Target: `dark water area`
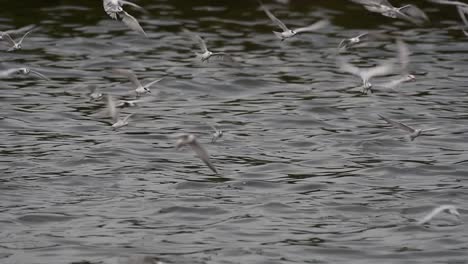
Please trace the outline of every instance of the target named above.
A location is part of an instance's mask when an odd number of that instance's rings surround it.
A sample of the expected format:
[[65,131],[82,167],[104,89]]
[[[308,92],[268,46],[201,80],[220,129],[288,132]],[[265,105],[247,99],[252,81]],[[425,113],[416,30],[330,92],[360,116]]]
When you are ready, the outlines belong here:
[[[145,256],[172,263],[468,263],[468,187],[468,39],[460,29],[461,21],[455,8],[421,1],[405,1],[418,5],[431,18],[431,23],[421,26],[371,13],[360,6],[347,1],[291,1],[287,4],[264,0],[269,9],[291,27],[305,26],[321,19],[330,19],[330,26],[280,42],[272,33],[276,28],[255,1],[207,0],[148,0],[134,1],[146,9],[147,14],[126,6],[127,11],[138,19],[148,35],[146,39],[105,14],[101,1],[0,1],[0,31],[34,24],[38,28],[25,39],[21,51],[7,52],[5,42],[0,42],[0,70],[27,66],[51,78],[48,82],[28,75],[0,79],[0,264],[144,263],[126,260]],[[361,94],[359,78],[340,71],[335,62],[337,47],[341,40],[367,31],[386,35],[341,55],[358,66],[372,66],[396,55],[395,37],[404,40],[411,51],[409,67],[417,79],[393,90],[376,87],[373,94]],[[87,85],[96,85],[104,93],[120,99],[134,99],[130,81],[112,73],[113,68],[132,69],[143,83],[164,77],[163,81],[153,86],[149,101],[122,110],[122,115],[134,113],[128,126],[113,131],[106,110],[106,100],[89,101]],[[209,153],[220,174],[215,175],[187,148],[176,150],[174,135],[184,132],[196,134]],[[216,60],[202,63],[194,56],[200,47],[182,32],[183,27],[198,32],[211,50],[230,53],[236,61],[235,65]],[[441,129],[409,141],[404,131],[389,127],[377,113],[416,127]],[[460,219],[444,212],[424,226],[416,222],[438,205],[451,204],[459,208]],[[223,137],[211,144],[211,125],[223,130]],[[376,78],[376,84],[395,76]],[[392,1],[396,6],[406,2]]]

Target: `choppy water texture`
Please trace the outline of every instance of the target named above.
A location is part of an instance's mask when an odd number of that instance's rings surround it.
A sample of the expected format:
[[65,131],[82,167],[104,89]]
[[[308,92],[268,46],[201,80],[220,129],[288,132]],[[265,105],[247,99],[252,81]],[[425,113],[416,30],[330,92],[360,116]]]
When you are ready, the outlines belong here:
[[[124,263],[125,258],[139,256],[156,257],[170,263],[468,263],[467,207],[468,40],[458,28],[459,18],[456,9],[415,1],[432,19],[432,25],[420,27],[367,12],[363,7],[344,1],[294,1],[287,5],[265,1],[273,12],[291,26],[303,26],[324,18],[331,19],[331,27],[280,43],[270,31],[277,30],[254,1],[162,0],[136,2],[148,9],[148,14],[128,9],[142,24],[150,38],[144,39],[104,14],[101,1],[30,1],[2,1],[0,31],[36,23],[40,27],[24,41],[24,50],[0,53],[2,67],[29,66],[50,77],[50,82],[22,76],[0,80],[0,202],[0,262],[4,264],[31,263]],[[394,91],[377,88],[374,94],[362,95],[358,87],[359,80],[338,70],[335,64],[335,48],[342,38],[359,34],[364,31],[382,31],[393,38],[398,36],[407,42],[411,51],[411,69],[418,79]],[[123,110],[122,114],[136,113],[129,125],[115,132],[110,128],[104,102],[89,102],[86,85],[94,84],[115,97],[133,98],[128,81],[109,72],[113,68],[132,68],[145,84],[155,78],[166,77],[153,91],[160,91],[153,101]],[[369,66],[396,55],[393,39],[378,39],[344,55],[359,66]],[[218,62],[201,63],[193,56],[198,46],[180,32],[184,27],[201,33],[212,50],[230,52],[240,64],[235,67]],[[216,176],[189,150],[175,151],[172,135],[181,132],[196,133],[211,155],[220,175]],[[401,131],[389,128],[376,114],[382,115],[419,127],[441,127],[438,131],[410,142]],[[434,207],[443,204],[454,204],[460,208],[461,220],[444,213],[426,226],[416,226],[416,222]],[[225,131],[223,138],[211,145],[209,123]]]

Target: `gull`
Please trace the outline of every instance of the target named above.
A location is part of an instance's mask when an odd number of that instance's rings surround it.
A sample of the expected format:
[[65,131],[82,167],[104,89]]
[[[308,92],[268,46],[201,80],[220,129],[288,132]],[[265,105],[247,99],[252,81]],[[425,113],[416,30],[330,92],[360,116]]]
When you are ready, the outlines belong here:
[[108,100],[107,101],[108,110],[113,122],[112,124],[112,128],[115,129],[121,128],[122,127],[128,125],[128,122],[129,118],[134,114],[130,114],[125,117],[126,118],[121,119],[119,116],[119,111],[117,110],[115,102],[113,98],[109,95],[107,97]]
[[217,140],[218,139],[222,137],[223,136],[223,132],[222,130],[218,130],[216,127],[209,124],[209,125],[214,131],[212,135],[211,142],[211,143],[215,143]]
[[98,101],[102,99],[103,95],[99,90],[99,88],[95,85],[88,85],[89,93],[87,94],[91,101]]
[[147,93],[151,93],[150,89],[149,88],[154,84],[159,82],[164,78],[157,79],[151,82],[144,85],[142,85],[133,71],[124,69],[112,69],[113,73],[122,75],[128,78],[132,83],[135,89],[135,90],[137,97],[138,97],[143,94]]
[[395,121],[378,114],[378,116],[389,124],[395,127],[403,130],[410,133],[410,135],[409,136],[411,141],[412,141],[417,137],[427,132],[438,130],[440,128],[424,129],[416,129],[404,124],[400,122]]
[[206,43],[199,35],[187,29],[183,29],[183,32],[191,36],[194,41],[198,42],[199,45],[203,52],[204,53],[197,53],[198,56],[200,56],[202,62],[208,61],[210,58],[215,57],[219,57],[224,60],[231,62],[234,62],[234,60],[229,54],[220,52],[212,52],[208,50]]
[[178,136],[179,139],[177,140],[176,145],[176,149],[180,149],[182,146],[187,145],[191,147],[191,148],[202,161],[216,174],[218,173],[216,169],[212,163],[211,164],[210,158],[208,153],[196,139],[195,135],[191,134],[183,134]]
[[26,67],[21,67],[23,68],[14,68],[2,71],[0,71],[0,78],[5,78],[15,74],[22,74],[27,75],[32,74],[39,78],[40,79],[46,80],[50,80],[49,78],[40,73],[36,71]]
[[26,36],[34,30],[30,30],[24,34],[18,42],[17,42],[11,38],[11,36],[7,33],[3,33],[2,37],[2,41],[3,40],[7,41],[10,45],[11,47],[6,51],[13,51],[18,50],[22,48],[22,43]]
[[125,11],[121,6],[128,5],[144,11],[144,9],[138,5],[128,1],[120,0],[103,0],[103,6],[105,11],[111,18],[117,20],[121,20],[125,24],[131,29],[147,37],[147,35],[136,19]]
[[[465,15],[465,13],[468,13],[468,6],[466,7],[457,6],[457,11],[458,11],[461,18],[464,24],[464,27],[467,28],[468,26],[468,21]],[[462,30],[466,37],[467,35],[468,37],[468,32],[466,30],[462,29]]]
[[374,77],[388,75],[394,72],[395,68],[394,64],[387,62],[377,66],[369,68],[362,69],[355,66],[340,58],[338,58],[337,63],[341,70],[347,72],[356,76],[360,77],[362,81],[363,93],[367,93],[367,92],[371,91],[372,85],[369,80]]
[[430,20],[425,13],[420,9],[414,5],[409,4],[398,8],[393,6],[386,0],[351,0],[351,1],[364,6],[368,11],[382,14],[384,16],[392,18],[400,18],[406,20],[415,24],[422,24]]
[[418,221],[417,223],[418,225],[422,225],[431,221],[435,216],[444,211],[447,211],[447,213],[454,215],[458,218],[460,217],[460,215],[456,207],[452,205],[443,205],[434,209],[427,215],[423,218]]
[[342,51],[346,50],[362,42],[361,39],[362,38],[367,36],[369,34],[366,32],[354,37],[346,39],[343,39],[340,43],[338,47],[339,50]]
[[288,38],[294,37],[298,34],[308,32],[313,32],[318,30],[328,25],[330,21],[326,20],[321,20],[309,26],[295,29],[292,30],[287,27],[282,21],[277,18],[260,2],[262,8],[269,18],[278,26],[284,31],[282,32],[273,31],[276,37],[283,41]]

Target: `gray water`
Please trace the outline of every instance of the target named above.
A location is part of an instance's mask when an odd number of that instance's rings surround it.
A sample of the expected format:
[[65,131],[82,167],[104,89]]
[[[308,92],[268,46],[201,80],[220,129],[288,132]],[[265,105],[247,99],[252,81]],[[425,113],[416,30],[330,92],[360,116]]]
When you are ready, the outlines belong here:
[[[173,263],[468,263],[467,201],[468,135],[468,40],[458,28],[459,19],[455,9],[415,1],[432,18],[432,24],[421,27],[369,13],[360,6],[344,1],[293,1],[289,6],[265,1],[273,12],[290,26],[303,26],[327,17],[333,24],[317,32],[281,42],[270,32],[276,29],[254,1],[160,0],[137,1],[150,12],[144,14],[129,8],[129,12],[139,19],[150,38],[145,39],[103,13],[101,1],[2,1],[0,31],[36,23],[40,27],[25,40],[23,51],[0,52],[1,68],[28,66],[50,77],[50,82],[27,76],[0,80],[0,264],[125,263],[127,257],[149,256]],[[343,55],[358,66],[371,66],[396,55],[394,37],[401,37],[411,49],[411,70],[417,80],[394,90],[376,88],[374,94],[362,95],[358,79],[337,69],[335,62],[336,45],[343,39],[364,31],[382,31],[390,38],[374,40],[366,47],[353,50]],[[134,99],[130,83],[124,78],[111,74],[112,67],[133,69],[143,82],[165,77],[153,90],[152,101],[122,110],[122,114],[135,113],[129,125],[113,132],[105,111],[105,100],[93,102],[86,96],[88,84],[97,84],[102,92],[120,98]],[[210,50],[229,52],[239,64],[234,66],[217,61],[202,64],[195,56],[199,46],[180,32],[183,26],[199,33],[206,39]],[[194,133],[209,152],[220,173],[216,176],[188,149],[176,150],[173,135],[184,132]],[[377,113],[419,128],[438,127],[442,129],[410,142],[403,131],[390,127],[377,117]],[[462,218],[443,213],[424,227],[415,222],[442,203],[458,206]],[[224,130],[224,136],[214,144],[210,144],[211,130],[208,123]]]

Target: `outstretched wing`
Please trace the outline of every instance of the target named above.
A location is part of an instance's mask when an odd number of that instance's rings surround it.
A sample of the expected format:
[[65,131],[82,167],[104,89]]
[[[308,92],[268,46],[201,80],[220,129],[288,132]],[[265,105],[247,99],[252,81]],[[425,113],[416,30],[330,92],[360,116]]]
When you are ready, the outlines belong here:
[[16,43],[11,37],[8,33],[4,33],[2,36],[2,39],[6,40],[11,46],[14,46]]
[[145,85],[144,87],[147,88],[151,87],[152,85],[159,82],[165,78],[159,78],[161,79],[157,79]]
[[34,30],[29,30],[31,31],[26,32],[21,39],[20,39],[18,43],[21,44],[27,35],[33,31]]
[[353,65],[341,58],[337,58],[337,63],[340,69],[345,72],[352,74],[356,76],[361,77],[361,70],[357,67]]
[[138,21],[132,16],[126,12],[125,11],[121,11],[123,12],[119,13],[121,17],[123,23],[125,24],[131,29],[145,36],[146,37],[148,37],[146,33],[140,25]]
[[398,55],[399,60],[401,67],[401,71],[405,72],[407,70],[409,63],[409,58],[410,52],[408,47],[405,42],[400,39],[398,39],[396,43],[397,43]]
[[330,24],[328,20],[321,20],[309,26],[295,29],[293,30],[297,33],[310,32],[316,31]]
[[468,27],[468,21],[466,17],[465,12],[467,12],[468,14],[468,7],[462,8],[464,7],[457,6],[457,9],[460,16],[462,20],[466,27],[467,25]]
[[204,53],[208,51],[206,44],[206,42],[197,34],[189,30],[184,28],[183,31],[185,33],[190,36],[193,40],[199,44],[202,51]]
[[50,81],[50,78],[49,78],[42,74],[34,70],[30,69],[30,73],[34,74],[36,76],[41,79],[45,80]]
[[122,75],[126,77],[132,82],[136,89],[137,88],[141,86],[142,86],[136,75],[135,75],[133,71],[124,69],[113,69],[112,72]]
[[261,7],[270,19],[278,26],[284,31],[289,31],[289,30],[284,23],[277,18],[263,5]]
[[118,113],[114,99],[109,95],[107,97],[107,105],[110,117],[111,117],[114,123],[118,121]]
[[394,64],[387,62],[380,65],[374,67],[368,68],[362,71],[362,76],[366,79],[370,79],[377,76],[383,76],[391,74],[394,72],[395,68]]
[[195,140],[193,140],[193,142],[189,144],[193,150],[202,161],[216,174],[217,174],[217,171],[213,164],[211,163],[209,155],[207,151],[203,148],[201,144],[200,144]]
[[416,132],[414,131],[416,130],[404,124],[387,118],[383,116],[378,114],[378,116],[389,124],[397,128],[404,130],[408,132],[412,133]]

